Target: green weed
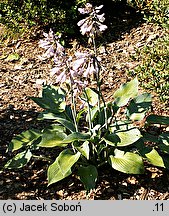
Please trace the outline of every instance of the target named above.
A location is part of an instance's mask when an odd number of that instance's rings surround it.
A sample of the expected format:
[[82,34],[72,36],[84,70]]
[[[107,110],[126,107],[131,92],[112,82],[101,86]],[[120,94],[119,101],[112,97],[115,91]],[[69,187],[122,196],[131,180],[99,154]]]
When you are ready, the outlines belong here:
[[162,26],[165,27],[169,28],[169,1],[167,0],[131,0],[127,0],[128,3],[132,6],[136,8],[141,11],[144,15],[144,18],[146,21],[153,22],[157,23]]
[[[169,99],[169,47],[169,36],[165,35],[163,38],[157,39],[150,45],[145,45],[141,50],[137,50],[137,52],[135,56],[134,55],[135,60],[136,60],[142,63],[134,69],[134,74],[137,74],[142,85],[144,87],[147,89],[155,91],[158,93],[160,99],[165,102]],[[133,73],[130,70],[130,74]]]

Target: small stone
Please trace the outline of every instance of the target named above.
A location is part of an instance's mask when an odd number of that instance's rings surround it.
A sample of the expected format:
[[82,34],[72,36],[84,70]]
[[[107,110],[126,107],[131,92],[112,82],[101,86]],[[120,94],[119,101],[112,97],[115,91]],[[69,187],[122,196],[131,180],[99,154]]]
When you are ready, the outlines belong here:
[[130,177],[126,180],[131,184],[136,184],[136,178],[135,177],[131,177],[130,179]]
[[127,182],[122,182],[123,187],[124,186],[127,186]]
[[158,175],[157,173],[152,173],[151,178],[155,178],[159,176]]
[[62,190],[61,190],[56,193],[60,196],[63,196],[64,195],[64,191]]
[[120,194],[118,194],[118,200],[122,200],[122,195]]
[[166,132],[169,132],[169,125],[166,129]]
[[107,191],[109,193],[113,193],[115,191],[111,188],[108,188]]
[[100,46],[99,49],[100,54],[106,54],[106,50],[105,46]]

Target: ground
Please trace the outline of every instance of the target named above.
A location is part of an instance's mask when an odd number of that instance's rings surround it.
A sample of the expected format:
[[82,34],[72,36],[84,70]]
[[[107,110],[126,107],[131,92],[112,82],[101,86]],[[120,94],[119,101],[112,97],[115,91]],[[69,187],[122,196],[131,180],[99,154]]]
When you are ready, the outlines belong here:
[[[0,199],[61,199],[68,200],[89,199],[122,200],[126,199],[131,200],[165,200],[169,199],[169,172],[161,168],[152,167],[147,164],[145,175],[131,175],[123,174],[114,170],[107,166],[100,169],[100,173],[96,188],[87,198],[82,183],[74,176],[70,177],[47,188],[46,172],[46,168],[48,164],[44,161],[38,161],[34,160],[26,168],[18,170],[10,170],[0,171]],[[43,125],[36,120],[38,113],[41,109],[28,97],[32,96],[38,96],[41,91],[41,85],[43,81],[49,83],[53,81],[49,74],[51,66],[48,61],[41,61],[38,57],[42,54],[43,50],[38,47],[38,40],[32,37],[8,41],[7,40],[0,44],[0,138],[0,152],[1,170],[6,161],[12,156],[5,152],[7,147],[13,136],[29,128],[41,128]],[[124,23],[113,32],[109,33],[109,37],[101,45],[99,49],[99,54],[102,59],[105,70],[103,74],[104,82],[102,89],[107,100],[111,99],[113,93],[118,86],[132,78],[128,76],[127,71],[132,69],[140,63],[131,60],[130,55],[135,53],[137,48],[141,48],[144,45],[150,43],[154,35],[161,38],[163,34],[163,29],[155,24],[148,24],[139,20],[135,23],[131,22],[130,27],[126,28],[125,19]],[[153,108],[151,112],[162,115],[168,115],[167,105],[162,103],[154,92],[151,92],[153,96]],[[68,51],[71,52],[75,49],[83,49],[83,46],[72,39]],[[13,61],[8,60],[7,57],[13,53],[19,53],[20,59]],[[139,91],[144,91],[141,87]]]

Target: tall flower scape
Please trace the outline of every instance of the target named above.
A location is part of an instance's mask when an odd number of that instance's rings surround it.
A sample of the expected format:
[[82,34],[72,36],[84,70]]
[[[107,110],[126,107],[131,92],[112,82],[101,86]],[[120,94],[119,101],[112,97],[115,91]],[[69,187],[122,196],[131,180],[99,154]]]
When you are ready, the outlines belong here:
[[[50,30],[49,34],[44,33],[45,39],[40,41],[40,46],[46,50],[44,57],[48,58],[53,57],[54,59],[55,67],[51,71],[51,75],[57,75],[56,83],[63,83],[68,82],[70,85],[78,87],[86,87],[88,78],[93,74],[97,74],[98,70],[96,62],[98,59],[96,55],[96,47],[94,47],[94,52],[90,50],[83,53],[79,52],[75,52],[75,59],[73,62],[72,57],[69,57],[65,51],[64,47],[60,44],[59,40],[60,38],[54,34],[53,30]],[[101,23],[105,21],[104,14],[98,15],[103,5],[93,8],[91,4],[87,3],[85,8],[79,8],[79,12],[82,14],[89,14],[88,17],[78,22],[78,26],[80,26],[80,30],[83,36],[86,34],[91,42],[95,43],[95,37],[100,34],[105,30],[106,30],[107,26]]]
[[[48,186],[61,180],[75,172],[77,177],[84,185],[87,192],[89,192],[95,188],[100,167],[109,164],[112,168],[121,172],[135,174],[141,174],[145,172],[144,161],[154,164],[156,166],[167,167],[163,157],[159,152],[168,153],[166,149],[165,134],[155,139],[161,144],[156,148],[144,145],[150,138],[143,129],[141,131],[135,126],[135,122],[142,121],[145,117],[151,106],[151,95],[147,93],[139,94],[138,89],[138,80],[135,78],[126,84],[122,84],[120,88],[113,93],[113,101],[105,102],[101,89],[102,81],[101,83],[102,67],[101,60],[98,56],[97,52],[96,37],[106,30],[107,26],[102,23],[105,21],[104,14],[100,14],[103,5],[94,8],[89,2],[85,7],[78,9],[80,13],[87,16],[78,22],[81,34],[88,36],[88,42],[91,48],[83,52],[76,51],[73,56],[69,56],[60,41],[60,36],[57,36],[51,29],[48,34],[44,33],[44,39],[39,41],[40,46],[46,50],[41,59],[52,58],[54,66],[50,72],[57,86],[47,85],[43,85],[42,97],[32,97],[31,99],[45,110],[39,115],[39,120],[49,120],[51,125],[41,130],[30,129],[16,136],[11,142],[8,147],[9,152],[23,149],[17,155],[6,163],[5,168],[22,168],[33,158],[45,160],[49,163],[47,172]],[[40,151],[42,147],[49,149],[48,155],[34,155],[35,150]],[[152,124],[155,115],[151,115],[146,118],[146,124]],[[50,154],[50,148],[55,148],[57,156],[55,159]],[[96,82],[96,87],[90,88],[92,79]],[[77,101],[81,101],[80,110],[77,106]],[[120,114],[121,109],[125,110],[123,115]],[[59,148],[61,152],[57,154]]]
[[[76,103],[75,98],[78,92],[84,92],[87,97],[86,87],[88,86],[91,76],[95,76],[97,79],[97,83],[101,82],[100,81],[100,75],[99,77],[100,68],[99,63],[100,59],[97,55],[97,52],[95,42],[95,37],[100,34],[107,29],[107,26],[102,24],[105,21],[104,14],[99,15],[101,9],[102,9],[103,5],[98,7],[94,7],[88,2],[84,8],[80,8],[78,9],[81,14],[89,14],[88,17],[79,21],[77,25],[80,26],[80,31],[83,35],[87,35],[89,43],[93,43],[93,50],[86,50],[86,52],[76,52],[73,61],[72,57],[69,57],[64,48],[59,41],[59,37],[56,36],[52,30],[50,30],[49,34],[44,33],[45,39],[40,41],[40,47],[44,48],[46,51],[43,58],[48,58],[53,57],[55,66],[51,71],[51,75],[56,77],[56,83],[61,84],[65,84],[69,85],[71,101],[72,102],[74,122],[76,126],[76,130],[78,131],[76,120]],[[81,99],[88,103],[89,98],[88,97],[85,99]],[[90,130],[91,128],[91,121],[90,123]]]

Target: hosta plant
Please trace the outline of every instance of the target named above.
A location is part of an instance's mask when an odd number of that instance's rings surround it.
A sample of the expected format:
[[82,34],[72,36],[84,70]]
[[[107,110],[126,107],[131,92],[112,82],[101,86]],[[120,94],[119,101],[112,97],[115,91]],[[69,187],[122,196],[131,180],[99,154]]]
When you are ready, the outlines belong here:
[[[45,110],[39,114],[38,120],[49,120],[51,125],[41,130],[30,129],[14,137],[8,147],[9,152],[19,151],[19,153],[13,158],[6,163],[5,168],[23,168],[33,157],[48,160],[49,164],[47,172],[48,186],[61,180],[75,172],[78,177],[88,192],[94,189],[98,176],[98,168],[105,164],[109,164],[114,169],[124,173],[139,174],[144,173],[144,161],[146,160],[155,165],[160,166],[166,166],[162,157],[159,153],[158,149],[144,146],[146,141],[151,138],[145,132],[143,133],[135,126],[145,118],[147,112],[151,106],[151,95],[147,93],[139,94],[138,87],[138,80],[135,78],[126,84],[122,84],[113,94],[114,101],[105,101],[102,89],[102,73],[104,73],[100,58],[98,56],[97,51],[96,36],[106,30],[107,26],[103,24],[104,20],[104,14],[100,14],[100,11],[103,6],[95,7],[88,3],[85,8],[79,8],[80,14],[86,14],[89,16],[78,22],[82,35],[87,35],[89,44],[91,49],[87,48],[84,52],[76,52],[73,56],[69,56],[60,42],[60,37],[55,35],[51,29],[49,34],[44,33],[45,39],[40,41],[40,46],[46,50],[43,59],[52,58],[54,65],[51,74],[58,85],[44,85],[41,97],[30,98]],[[159,146],[166,156],[168,152],[168,139],[166,134],[162,134],[156,139],[160,144]],[[35,155],[36,149],[39,154],[42,148],[54,148],[58,154],[54,159],[53,155],[48,158],[42,156]],[[147,125],[152,123],[154,116],[147,117]],[[166,118],[163,123],[168,124],[168,119]]]

